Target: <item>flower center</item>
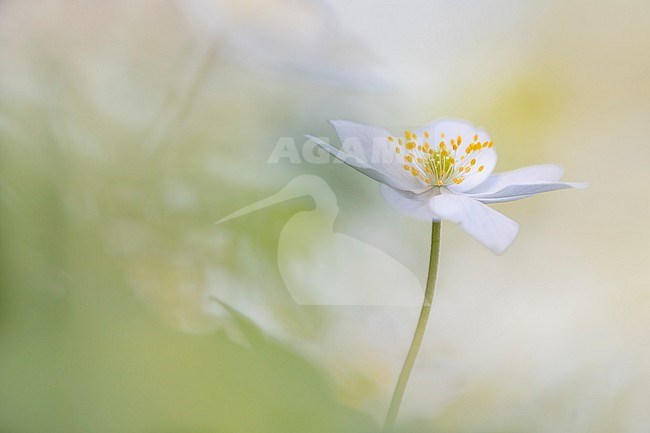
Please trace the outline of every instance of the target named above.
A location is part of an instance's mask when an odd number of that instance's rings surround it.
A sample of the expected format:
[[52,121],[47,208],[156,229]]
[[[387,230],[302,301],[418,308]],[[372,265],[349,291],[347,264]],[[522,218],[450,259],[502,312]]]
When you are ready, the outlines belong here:
[[477,161],[485,149],[493,147],[493,141],[479,141],[478,135],[474,135],[473,140],[467,145],[463,146],[463,137],[459,136],[452,138],[447,143],[444,132],[440,134],[440,139],[437,145],[431,145],[429,132],[425,131],[422,138],[407,130],[402,138],[387,137],[389,141],[396,144],[395,151],[403,160],[403,168],[426,184],[432,186],[444,186],[452,183],[461,184],[469,173],[483,172],[485,165],[477,165]]

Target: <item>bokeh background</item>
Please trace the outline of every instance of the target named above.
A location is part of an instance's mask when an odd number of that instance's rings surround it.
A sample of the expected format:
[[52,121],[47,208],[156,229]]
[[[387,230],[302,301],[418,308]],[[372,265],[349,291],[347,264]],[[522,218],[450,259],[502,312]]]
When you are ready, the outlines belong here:
[[[332,0],[40,1],[2,0],[0,10],[0,429],[1,433],[378,432],[417,316],[417,307],[298,306],[288,294],[278,268],[278,244],[283,226],[300,211],[322,212],[317,200],[304,195],[216,226],[221,217],[280,190],[294,177],[306,174],[322,177],[337,196],[338,213],[332,230],[378,248],[422,280],[426,270],[429,226],[392,211],[381,201],[375,183],[341,164],[308,163],[302,155],[305,133],[332,137],[326,119],[341,118],[380,125],[416,127],[442,115],[465,118],[490,130],[500,156],[498,172],[547,161],[563,164],[568,180],[590,182],[590,189],[549,194],[496,207],[522,224],[518,239],[503,257],[494,256],[452,224],[443,225],[441,269],[433,316],[400,413],[399,426],[404,432],[647,432],[650,424],[650,201],[650,8],[646,1],[357,1]],[[307,281],[326,281],[331,270],[296,255]],[[358,265],[360,272],[392,273],[341,251],[318,251]],[[300,163],[287,157],[268,163],[279,139],[295,143]],[[328,245],[322,238],[333,233],[304,229],[309,245]]]

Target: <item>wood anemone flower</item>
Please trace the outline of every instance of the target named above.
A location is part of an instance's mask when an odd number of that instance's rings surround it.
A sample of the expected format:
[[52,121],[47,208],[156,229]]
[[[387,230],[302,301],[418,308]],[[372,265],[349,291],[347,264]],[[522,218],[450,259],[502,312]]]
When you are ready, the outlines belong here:
[[403,135],[395,134],[378,127],[341,120],[330,120],[343,146],[339,149],[316,137],[307,136],[322,148],[351,167],[379,182],[381,195],[392,207],[418,219],[430,221],[448,220],[461,225],[462,229],[496,254],[502,254],[515,239],[519,224],[485,204],[517,200],[544,192],[569,188],[586,188],[588,184],[560,181],[564,170],[559,166],[548,164],[531,166],[512,171],[493,174],[497,161],[497,155],[493,142],[487,132],[463,120],[439,119],[415,131],[404,131]]

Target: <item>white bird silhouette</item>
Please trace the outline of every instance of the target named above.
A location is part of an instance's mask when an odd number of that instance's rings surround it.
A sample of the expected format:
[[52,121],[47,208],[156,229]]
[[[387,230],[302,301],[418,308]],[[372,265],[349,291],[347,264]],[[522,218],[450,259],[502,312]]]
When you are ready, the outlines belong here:
[[421,305],[423,288],[416,276],[407,268],[383,251],[347,235],[334,232],[333,225],[338,213],[337,199],[330,187],[322,178],[312,175],[301,175],[290,181],[288,185],[276,194],[250,205],[221,219],[218,224],[284,201],[304,196],[311,196],[316,204],[316,210],[299,212],[290,218],[280,233],[277,256],[280,273],[289,293],[298,304],[307,305]]

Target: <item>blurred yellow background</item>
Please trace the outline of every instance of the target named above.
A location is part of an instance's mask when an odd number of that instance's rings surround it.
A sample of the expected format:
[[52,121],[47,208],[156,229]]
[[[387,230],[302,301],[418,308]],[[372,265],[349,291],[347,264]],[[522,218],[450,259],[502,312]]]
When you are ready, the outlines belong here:
[[[277,245],[283,225],[298,212],[319,208],[305,195],[223,224],[213,224],[227,214],[278,191],[298,174],[321,176],[336,194],[339,211],[333,229],[381,249],[423,280],[428,256],[429,226],[392,211],[380,198],[376,183],[343,165],[308,163],[302,153],[305,133],[334,138],[326,119],[339,118],[389,127],[417,127],[441,116],[463,117],[489,130],[500,156],[497,172],[538,163],[562,163],[568,180],[590,182],[588,191],[563,191],[496,207],[521,224],[519,238],[503,256],[495,256],[451,224],[443,224],[441,268],[432,319],[399,418],[403,432],[647,432],[650,425],[650,292],[650,145],[650,7],[645,1],[385,1],[211,0],[112,2],[61,0],[46,2],[0,1],[0,431],[14,433],[135,432],[377,432],[407,348],[418,308],[299,306],[290,297],[277,268]],[[286,158],[268,161],[282,138],[295,142],[301,164]],[[303,271],[315,281],[326,281],[329,270],[315,265]],[[303,234],[317,246],[321,232]]]

